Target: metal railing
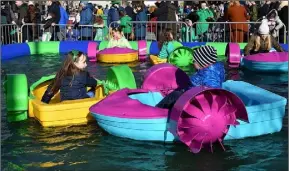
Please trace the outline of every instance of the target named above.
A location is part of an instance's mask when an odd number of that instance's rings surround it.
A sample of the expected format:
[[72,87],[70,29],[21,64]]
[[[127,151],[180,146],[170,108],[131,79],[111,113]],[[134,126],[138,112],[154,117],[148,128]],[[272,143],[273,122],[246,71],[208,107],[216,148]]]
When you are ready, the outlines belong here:
[[7,44],[20,43],[19,38],[20,38],[19,34],[20,36],[20,29],[17,25],[13,24],[1,24],[1,44]]
[[[125,37],[129,40],[160,40],[163,33],[166,28],[171,28],[175,34],[173,35],[175,39],[184,42],[192,42],[196,41],[201,42],[247,42],[252,34],[257,33],[259,26],[262,22],[198,22],[189,27],[185,22],[161,21],[132,21],[130,26],[126,25],[123,29]],[[12,24],[1,24],[1,45],[5,44],[20,43],[30,41],[44,41],[57,40],[61,41],[66,40],[74,41],[83,40],[98,40],[96,41],[108,40],[109,36],[109,28],[105,26],[101,27],[97,27],[92,25],[73,25],[57,24],[54,26],[49,27],[45,29],[43,24],[32,24],[26,23],[20,27]],[[282,43],[287,43],[287,31],[285,26],[277,33],[276,39]],[[110,26],[120,25],[120,22],[111,22]],[[133,32],[134,38],[131,35]],[[281,35],[280,33],[283,28],[282,33]],[[233,28],[238,28],[237,30]]]
[[[188,32],[186,36],[189,38],[189,42],[195,41],[206,42],[237,42],[239,43],[244,42],[248,42],[250,38],[251,35],[256,34],[261,23],[262,22],[195,22],[191,27],[187,28]],[[280,29],[284,29],[284,34],[280,36],[280,31],[277,31],[277,35],[275,37],[278,41],[279,42],[286,43],[287,41],[287,31],[285,25]]]

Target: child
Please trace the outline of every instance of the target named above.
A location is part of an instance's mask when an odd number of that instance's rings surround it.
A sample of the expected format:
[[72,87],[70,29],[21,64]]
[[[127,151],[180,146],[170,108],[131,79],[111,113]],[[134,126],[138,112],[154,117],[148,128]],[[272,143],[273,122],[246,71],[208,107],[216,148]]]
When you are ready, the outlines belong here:
[[123,48],[128,48],[132,49],[132,48],[128,41],[124,36],[122,32],[122,31],[121,27],[116,27],[112,28],[112,37],[109,41],[107,47],[108,48],[118,47]]
[[211,46],[202,46],[199,48],[195,49],[193,54],[194,62],[194,66],[197,70],[197,72],[190,77],[191,81],[191,85],[190,86],[189,84],[187,89],[176,90],[171,93],[165,97],[162,101],[157,104],[156,107],[171,109],[179,97],[188,89],[192,87],[200,86],[204,86],[212,88],[221,88],[222,84],[225,80],[225,73],[224,64],[221,62],[217,62],[217,52],[215,48]]
[[[172,30],[173,29],[167,28],[164,34],[163,39],[160,43],[161,50],[158,56],[158,57],[162,59],[166,59],[168,58],[170,53],[176,48],[175,45]],[[180,45],[181,47],[181,44]]]
[[[71,51],[73,52],[69,52],[67,57],[64,62],[62,67],[61,68],[57,73],[54,80],[53,81],[48,87],[41,100],[41,101],[45,103],[49,103],[49,102],[56,93],[60,90],[60,93],[61,101],[67,100],[71,100],[82,99],[92,97],[94,96],[94,91],[97,84],[97,83],[96,79],[92,78],[89,74],[89,73],[83,70],[87,67],[86,61],[86,57],[82,52],[76,51]],[[90,92],[87,92],[87,91],[86,87],[90,87],[92,88]]]
[[73,27],[71,24],[69,27],[68,25],[67,34],[66,32],[66,37],[67,39],[66,40],[76,41],[80,38],[80,34],[78,29],[73,29]]
[[276,49],[275,50],[279,52],[283,52],[283,50],[282,48],[276,40],[275,38],[270,35],[270,32],[267,20],[263,20],[262,23],[259,28],[258,33],[257,35],[253,35],[250,39],[247,45],[245,46],[244,51],[244,55],[246,56],[252,54],[263,53],[269,53],[272,47]]
[[104,28],[104,22],[101,16],[96,16],[95,22],[93,26],[96,31],[96,32],[95,36],[94,41],[100,41],[104,40],[103,30]]

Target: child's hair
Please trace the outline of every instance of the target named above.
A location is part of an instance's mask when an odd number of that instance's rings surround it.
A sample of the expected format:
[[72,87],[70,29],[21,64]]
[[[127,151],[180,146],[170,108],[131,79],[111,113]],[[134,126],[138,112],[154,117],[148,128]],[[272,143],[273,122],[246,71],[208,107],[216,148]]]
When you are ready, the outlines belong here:
[[62,79],[66,76],[73,76],[81,71],[78,67],[74,65],[74,62],[78,62],[81,55],[82,57],[83,53],[79,51],[74,51],[76,50],[69,52],[60,69],[57,73],[52,83],[52,86],[50,90],[50,93],[56,94],[59,91],[61,84]]
[[100,16],[96,16],[95,21],[95,23],[99,24],[99,25],[104,23],[103,20],[104,19]]
[[113,31],[122,33],[122,27],[120,26],[116,27],[112,27],[112,33]]
[[173,41],[175,39],[173,38],[169,35],[174,35],[172,29],[171,28],[167,28],[164,33],[162,39],[160,41],[159,47],[161,48],[165,42]]
[[[269,35],[267,35],[265,39],[265,46],[266,50],[270,51],[271,47],[272,49],[271,40],[271,36]],[[255,51],[259,51],[260,47],[261,37],[259,36],[257,36],[255,40]]]

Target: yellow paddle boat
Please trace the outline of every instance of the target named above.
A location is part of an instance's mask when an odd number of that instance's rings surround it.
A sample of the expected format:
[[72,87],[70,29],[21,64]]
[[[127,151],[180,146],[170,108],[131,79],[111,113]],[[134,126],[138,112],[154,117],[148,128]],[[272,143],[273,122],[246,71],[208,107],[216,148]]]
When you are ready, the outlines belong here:
[[49,104],[41,102],[42,97],[50,83],[54,79],[55,75],[43,77],[39,80],[30,86],[30,91],[28,97],[27,79],[25,74],[10,74],[5,77],[4,86],[4,90],[6,95],[7,117],[10,122],[23,120],[27,119],[27,109],[28,111],[28,116],[36,119],[44,127],[59,126],[81,124],[85,124],[91,121],[94,121],[92,117],[89,113],[89,107],[106,97],[106,95],[119,89],[126,88],[136,88],[136,84],[135,79],[131,70],[127,65],[121,65],[117,66],[114,66],[109,69],[107,73],[107,78],[102,85],[97,85],[94,98],[90,98],[75,100],[60,101],[60,93],[58,92],[51,100]]

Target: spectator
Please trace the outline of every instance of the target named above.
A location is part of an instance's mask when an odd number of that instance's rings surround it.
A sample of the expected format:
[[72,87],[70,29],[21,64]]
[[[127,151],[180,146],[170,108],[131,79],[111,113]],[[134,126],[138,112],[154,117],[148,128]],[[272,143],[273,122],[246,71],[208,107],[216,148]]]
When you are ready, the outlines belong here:
[[[112,5],[108,12],[107,22],[107,26],[110,27],[116,27],[119,25],[116,23],[115,22],[119,21],[120,17],[119,19],[119,12],[118,10],[119,6],[119,2],[113,1],[112,0]],[[109,25],[113,22],[114,22],[111,26]]]
[[47,3],[48,9],[48,13],[51,17],[52,15],[52,23],[51,21],[50,25],[53,29],[52,34],[51,41],[55,41],[56,39],[57,34],[59,31],[59,26],[55,25],[59,23],[61,17],[59,5],[57,4],[55,0],[48,0]]
[[103,15],[104,13],[102,7],[103,6],[98,6],[97,12],[96,15],[99,16]]
[[[210,22],[214,21],[214,15],[212,11],[208,8],[206,3],[205,2],[201,2],[201,7],[197,12],[197,14],[199,18],[198,22]],[[197,24],[196,29],[196,35],[201,37],[204,36],[205,33],[208,32],[209,26],[209,24]],[[205,35],[205,41],[208,41],[208,39]]]
[[[137,40],[145,40],[146,32],[146,23],[137,23],[135,26],[135,35]],[[147,17],[145,5],[143,4],[137,4],[136,9],[134,10],[136,14],[136,21],[147,21]]]
[[270,32],[271,35],[275,38],[277,38],[279,35],[279,31],[284,25],[282,21],[280,19],[276,10],[274,8],[267,16],[267,20]]
[[[93,25],[93,5],[87,1],[81,1],[80,5],[81,9],[80,16],[80,20],[79,24],[83,26],[80,26],[81,32],[80,30],[81,38],[79,39],[84,40],[93,40],[92,38],[93,36],[92,29],[91,25]],[[90,26],[87,26],[88,25]]]
[[286,38],[284,41],[284,37],[287,37],[287,33],[286,34],[285,29],[286,27],[287,32],[288,31],[288,1],[282,1],[279,6],[278,11],[278,15],[283,23],[284,23],[285,27],[280,29],[279,35],[280,37],[280,43],[286,43]]
[[60,41],[65,40],[66,34],[66,25],[68,21],[69,18],[67,13],[64,7],[62,6],[61,5],[59,1],[55,2],[59,5],[60,11],[60,22],[59,20],[60,27],[59,25],[60,30],[57,34],[58,40]]
[[251,17],[250,18],[251,21],[256,22],[258,19],[258,8],[255,2],[253,1],[247,1],[247,4],[249,8],[249,13]]
[[128,2],[126,7],[125,8],[126,16],[127,14],[130,18],[131,17],[132,20],[135,21],[135,12],[134,14],[132,6],[130,2]]
[[131,41],[132,39],[133,41],[133,35],[134,37],[133,33],[132,24],[131,22],[132,18],[130,16],[126,15],[125,11],[120,11],[120,24],[122,28],[125,38]]
[[[15,3],[18,8],[18,17],[16,21],[16,24],[20,27],[26,23],[28,23],[28,8],[27,4],[22,1],[15,1]],[[25,42],[29,40],[29,31],[28,26],[24,26],[22,32],[22,42]]]
[[[228,12],[226,18],[228,20],[231,22],[247,22],[248,19],[249,21],[249,17],[245,8],[245,7],[240,4],[239,1],[234,1],[232,7],[231,5],[228,9]],[[248,31],[248,24],[231,24],[230,26],[231,34],[230,32],[231,42],[244,42],[244,36]]]

